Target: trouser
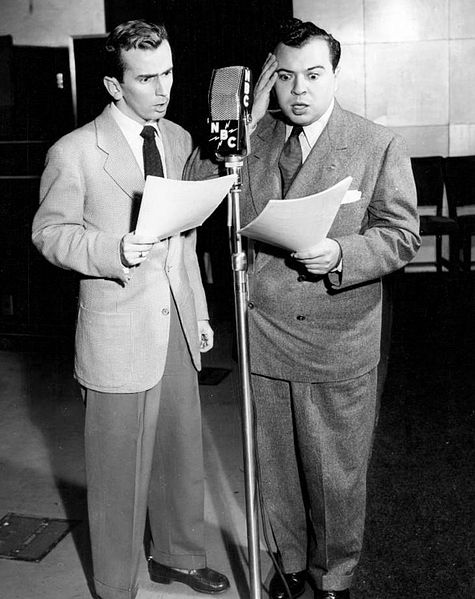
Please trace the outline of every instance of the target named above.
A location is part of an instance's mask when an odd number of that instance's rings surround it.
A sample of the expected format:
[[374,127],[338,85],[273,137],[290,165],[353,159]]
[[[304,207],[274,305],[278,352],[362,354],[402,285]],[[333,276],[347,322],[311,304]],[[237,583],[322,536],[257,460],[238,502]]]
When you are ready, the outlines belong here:
[[252,385],[256,405],[257,439],[262,493],[284,572],[308,571],[317,588],[325,590],[343,590],[350,587],[353,573],[360,556],[363,539],[366,498],[366,477],[375,418],[376,392],[376,368],[365,375],[350,380],[321,383],[297,383],[252,375]]
[[137,592],[137,578],[143,543],[147,508],[151,535],[150,555],[157,561],[172,567],[192,569],[206,567],[204,540],[204,490],[201,415],[197,375],[172,301],[170,338],[165,369],[162,380],[152,389],[139,393],[113,394],[84,390],[86,405],[85,445],[89,519],[95,587],[101,599],[133,599]]

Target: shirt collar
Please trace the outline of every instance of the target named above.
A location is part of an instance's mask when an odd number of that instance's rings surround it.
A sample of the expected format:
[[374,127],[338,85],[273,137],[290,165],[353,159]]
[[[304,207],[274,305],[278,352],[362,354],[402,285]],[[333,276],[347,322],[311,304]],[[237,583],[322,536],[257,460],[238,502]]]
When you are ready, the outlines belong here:
[[[329,106],[323,115],[319,119],[312,123],[303,127],[303,131],[307,141],[311,148],[315,144],[323,130],[328,122],[334,107],[335,102],[334,97]],[[286,125],[286,137],[288,137],[294,125]]]
[[157,134],[160,135],[160,132],[157,121],[150,121],[143,124],[136,121],[125,114],[118,108],[113,101],[111,104],[111,114],[121,129],[125,133],[131,136],[134,135],[139,135],[143,129],[144,125],[151,125],[157,130]]

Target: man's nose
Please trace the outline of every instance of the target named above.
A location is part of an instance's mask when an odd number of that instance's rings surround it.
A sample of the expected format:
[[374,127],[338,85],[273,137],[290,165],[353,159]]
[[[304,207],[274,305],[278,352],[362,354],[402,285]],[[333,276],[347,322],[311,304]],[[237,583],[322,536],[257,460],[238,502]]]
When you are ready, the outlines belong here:
[[157,77],[155,88],[155,93],[157,96],[164,95],[165,95],[165,88],[163,82],[160,77]]
[[294,84],[292,90],[292,94],[295,95],[301,95],[305,93],[306,91],[305,82],[303,77],[297,76],[296,78],[295,76]]

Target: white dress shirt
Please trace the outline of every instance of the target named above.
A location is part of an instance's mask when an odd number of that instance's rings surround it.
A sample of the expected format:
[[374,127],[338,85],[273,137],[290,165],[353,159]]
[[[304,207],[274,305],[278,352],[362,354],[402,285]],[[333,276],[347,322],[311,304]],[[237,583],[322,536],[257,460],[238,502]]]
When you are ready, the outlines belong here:
[[157,133],[155,137],[156,144],[160,154],[165,178],[167,176],[165,155],[163,143],[157,121],[152,121],[141,124],[123,113],[113,102],[111,105],[111,114],[117,123],[125,137],[140,168],[143,174],[144,172],[143,149],[143,139],[140,134],[145,125],[151,125],[156,129]]
[[[302,162],[304,162],[327,124],[334,107],[334,98],[323,115],[316,121],[309,125],[303,127],[303,132],[298,136],[302,151]],[[288,138],[293,128],[293,125],[286,125],[286,141]]]

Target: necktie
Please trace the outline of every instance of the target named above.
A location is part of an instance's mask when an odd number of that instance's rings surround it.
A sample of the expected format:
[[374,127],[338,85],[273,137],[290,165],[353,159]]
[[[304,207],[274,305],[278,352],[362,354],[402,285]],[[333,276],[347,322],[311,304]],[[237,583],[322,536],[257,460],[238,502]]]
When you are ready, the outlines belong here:
[[150,125],[145,125],[140,135],[144,138],[143,147],[144,170],[145,178],[149,175],[164,177],[163,167],[159,151],[155,142],[156,128]]
[[297,125],[293,127],[293,128],[289,137],[283,147],[279,160],[279,166],[282,177],[282,197],[285,197],[291,184],[302,164],[302,152],[299,140],[299,136],[303,129],[301,126]]

